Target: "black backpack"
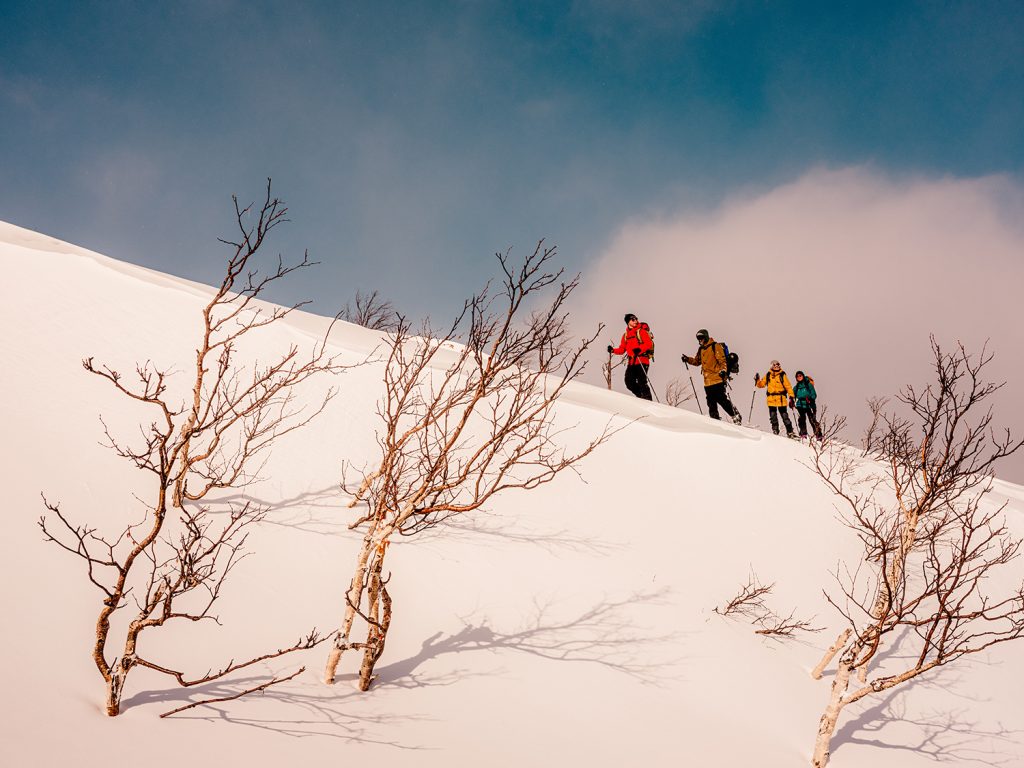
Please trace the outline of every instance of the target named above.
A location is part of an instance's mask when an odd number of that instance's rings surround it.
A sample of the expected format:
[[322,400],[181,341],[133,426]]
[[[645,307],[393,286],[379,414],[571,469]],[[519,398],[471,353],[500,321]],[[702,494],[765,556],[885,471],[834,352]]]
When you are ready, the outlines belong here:
[[728,344],[721,342],[715,342],[715,344],[721,344],[724,351],[727,365],[727,371],[730,376],[739,372],[739,358],[737,353],[730,352]]

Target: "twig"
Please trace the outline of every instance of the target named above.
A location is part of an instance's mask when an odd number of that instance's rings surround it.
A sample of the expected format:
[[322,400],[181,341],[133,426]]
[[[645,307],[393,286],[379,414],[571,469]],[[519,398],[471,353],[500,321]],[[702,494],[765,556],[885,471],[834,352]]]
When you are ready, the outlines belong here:
[[180,707],[164,713],[159,716],[165,718],[183,711],[196,707],[204,705],[229,701],[237,699],[248,694],[263,691],[273,685],[291,680],[306,670],[305,666],[288,676],[283,678],[276,678],[258,686],[245,690],[234,695],[198,701]]

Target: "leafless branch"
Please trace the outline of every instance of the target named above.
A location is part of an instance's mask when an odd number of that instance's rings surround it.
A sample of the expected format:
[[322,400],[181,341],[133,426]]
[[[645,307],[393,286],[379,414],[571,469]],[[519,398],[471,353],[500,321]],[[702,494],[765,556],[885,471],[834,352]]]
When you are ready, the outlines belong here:
[[572,471],[616,431],[609,425],[596,435],[571,447],[567,430],[554,425],[554,405],[566,387],[585,371],[585,354],[601,329],[587,339],[571,340],[565,303],[580,282],[578,276],[565,280],[562,270],[549,266],[556,252],[540,243],[521,264],[514,264],[508,252],[497,254],[500,278],[466,301],[449,326],[437,330],[424,323],[414,334],[411,323],[402,316],[389,336],[383,395],[379,403],[378,459],[352,492],[352,504],[366,503],[353,526],[364,530],[363,543],[346,596],[346,612],[325,672],[325,680],[332,683],[342,651],[355,646],[350,639],[354,620],[361,615],[369,628],[359,682],[364,691],[368,687],[387,632],[392,605],[384,584],[382,564],[392,536],[416,536],[454,517],[480,510],[497,494],[512,490],[531,490],[554,480],[562,471]]
[[792,638],[799,632],[816,633],[822,631],[823,627],[815,627],[810,620],[797,618],[795,610],[784,617],[772,612],[760,617],[757,622],[762,628],[755,630],[755,634],[777,638]]
[[751,573],[746,583],[742,585],[738,593],[723,606],[714,608],[714,612],[723,616],[741,616],[746,618],[755,619],[770,612],[765,602],[765,598],[771,593],[774,587],[774,583],[766,585],[761,584],[755,574]]
[[693,392],[685,385],[689,382],[681,377],[675,377],[667,383],[664,402],[669,405],[675,407],[680,407],[686,402],[694,398]]
[[235,700],[249,694],[265,691],[269,687],[292,680],[305,671],[306,667],[301,667],[292,674],[282,678],[276,678],[261,684],[229,696],[200,700],[171,710],[160,715],[162,719],[189,709],[201,706]]
[[[255,332],[281,320],[303,304],[285,308],[267,305],[260,299],[270,285],[292,273],[313,265],[307,254],[289,265],[280,257],[264,272],[255,263],[270,231],[285,220],[287,208],[271,194],[269,179],[263,204],[243,208],[233,199],[238,236],[222,240],[230,249],[223,281],[203,308],[191,378],[185,389],[171,389],[173,367],[162,367],[147,359],[128,376],[89,357],[82,361],[85,371],[108,382],[123,398],[140,403],[144,413],[135,440],[120,439],[103,423],[104,438],[115,454],[148,474],[154,482],[142,500],[143,518],[126,526],[116,538],[106,538],[90,525],[73,523],[58,506],[43,499],[54,525],[44,516],[38,521],[45,538],[85,561],[87,579],[104,593],[91,654],[107,689],[106,712],[118,715],[125,677],[137,665],[172,674],[181,685],[192,685],[182,675],[140,657],[136,648],[141,633],[179,621],[218,621],[214,609],[228,575],[245,556],[249,528],[263,519],[266,510],[247,504],[230,509],[228,516],[213,515],[197,504],[214,491],[237,487],[257,476],[270,446],[279,438],[310,423],[335,396],[332,388],[311,408],[299,405],[295,389],[315,376],[342,372],[346,367],[327,352],[327,333],[306,352],[294,345],[269,361],[243,362],[238,347]],[[133,604],[137,610],[127,623],[119,652],[110,661],[111,614]],[[324,639],[312,634],[297,646],[226,667],[208,680],[268,658],[315,645]]]
[[345,321],[360,325],[370,329],[392,332],[398,329],[399,323],[399,314],[391,302],[382,298],[376,289],[367,295],[357,291],[354,302],[354,307],[346,305],[342,313],[342,317]]
[[[816,678],[838,654],[839,659],[828,705],[821,719],[813,761],[820,768],[828,763],[830,742],[843,708],[867,696],[887,690],[961,658],[1024,637],[1024,588],[1000,593],[992,576],[1018,556],[1022,542],[1003,523],[1003,510],[986,503],[996,463],[1023,447],[1024,440],[992,428],[993,414],[986,401],[1003,385],[984,381],[984,370],[993,357],[985,348],[975,357],[959,343],[953,352],[944,352],[932,337],[935,380],[922,388],[908,386],[895,398],[896,410],[886,410],[889,401],[877,398],[868,402],[873,416],[859,457],[841,446],[816,447],[813,468],[839,500],[841,518],[862,543],[864,563],[853,570],[837,570],[840,596],[826,595],[847,625],[814,672]],[[911,660],[903,670],[870,676],[883,647],[897,643]]]

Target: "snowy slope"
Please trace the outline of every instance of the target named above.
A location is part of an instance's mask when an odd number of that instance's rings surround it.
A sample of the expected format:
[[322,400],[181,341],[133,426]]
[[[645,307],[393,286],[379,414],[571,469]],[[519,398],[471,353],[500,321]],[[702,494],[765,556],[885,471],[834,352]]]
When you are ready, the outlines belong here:
[[[130,676],[121,718],[102,715],[102,682],[89,656],[99,594],[84,581],[81,562],[44,543],[36,523],[43,510],[40,492],[77,518],[111,530],[139,514],[132,492],[144,480],[101,446],[100,413],[114,428],[126,428],[142,418],[79,362],[88,355],[122,370],[147,359],[182,371],[192,357],[200,307],[210,289],[116,261],[10,225],[0,223],[0,304],[4,440],[0,448],[7,500],[0,553],[6,691],[1,718],[4,765],[119,765],[139,749],[150,766],[242,762],[254,766],[372,760],[379,765],[665,765],[790,766],[807,764],[828,684],[807,674],[840,627],[821,595],[838,560],[856,557],[852,536],[836,521],[832,499],[804,464],[807,449],[792,442],[581,384],[570,388],[558,416],[585,436],[597,432],[614,413],[621,422],[643,415],[583,464],[584,481],[567,475],[535,492],[507,495],[484,514],[420,540],[398,542],[390,557],[395,616],[376,686],[365,695],[353,689],[355,659],[345,658],[342,682],[330,688],[318,681],[327,651],[282,658],[238,678],[187,691],[141,668]],[[370,364],[335,380],[342,393],[312,427],[285,437],[249,495],[274,507],[252,540],[254,552],[229,581],[219,628],[193,625],[164,629],[144,650],[192,674],[293,640],[310,626],[335,627],[358,539],[338,486],[341,462],[371,462],[380,367]],[[1024,649],[1012,646],[944,671],[897,693],[868,701],[839,724],[833,766],[1024,765],[1024,709],[1017,689],[1024,672]],[[751,571],[777,587],[769,602],[781,613],[794,609],[827,630],[786,644],[759,638],[747,623],[722,619],[711,610],[732,597]],[[266,693],[160,720],[158,714],[195,698],[225,695],[300,663],[309,667],[301,677]],[[325,326],[323,318],[297,314],[262,337],[266,357],[294,342],[307,346]],[[356,361],[374,347],[376,334],[347,324],[334,330],[330,346]],[[992,501],[1007,500],[1013,529],[1023,530],[1024,488],[999,482]],[[303,390],[312,399],[331,381]]]

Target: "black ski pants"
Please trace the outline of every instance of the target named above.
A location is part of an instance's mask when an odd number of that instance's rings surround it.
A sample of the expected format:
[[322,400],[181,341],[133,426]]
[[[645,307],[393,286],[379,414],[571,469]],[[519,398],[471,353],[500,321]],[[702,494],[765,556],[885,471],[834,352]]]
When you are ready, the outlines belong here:
[[787,435],[793,435],[793,427],[786,406],[768,406],[769,412],[769,417],[773,433],[777,435],[779,431],[778,417],[780,414],[786,428]]
[[808,433],[806,423],[809,420],[815,436],[820,440],[822,436],[820,426],[816,418],[816,404],[812,402],[809,408],[797,406],[799,433],[801,437],[806,437]]
[[736,411],[728,396],[725,381],[718,384],[710,385],[705,385],[706,400],[708,407],[709,416],[714,419],[720,419],[718,410],[718,406],[721,405],[726,414],[731,417],[735,416]]
[[625,372],[625,385],[628,390],[633,393],[636,397],[648,400],[652,400],[652,394],[649,385],[648,372],[648,365],[638,363],[636,364],[628,365]]

